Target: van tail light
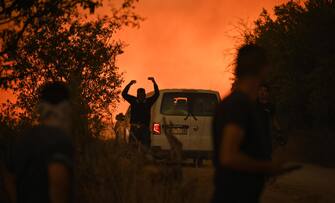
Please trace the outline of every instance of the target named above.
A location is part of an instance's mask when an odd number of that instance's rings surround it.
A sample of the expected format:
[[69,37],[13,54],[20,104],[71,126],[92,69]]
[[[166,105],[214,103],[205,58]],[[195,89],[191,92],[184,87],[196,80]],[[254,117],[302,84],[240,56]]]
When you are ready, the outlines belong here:
[[162,134],[161,133],[161,124],[159,123],[153,123],[152,129],[153,133],[153,134],[158,135]]

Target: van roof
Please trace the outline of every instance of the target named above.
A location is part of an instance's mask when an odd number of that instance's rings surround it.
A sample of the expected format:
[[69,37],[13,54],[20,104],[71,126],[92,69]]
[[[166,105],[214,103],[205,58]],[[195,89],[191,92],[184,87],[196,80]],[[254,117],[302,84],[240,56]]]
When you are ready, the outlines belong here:
[[[217,91],[205,89],[192,89],[178,88],[175,88],[171,89],[160,89],[160,93],[169,92],[195,92],[210,93],[219,94],[219,92]],[[152,93],[151,91],[150,93]]]

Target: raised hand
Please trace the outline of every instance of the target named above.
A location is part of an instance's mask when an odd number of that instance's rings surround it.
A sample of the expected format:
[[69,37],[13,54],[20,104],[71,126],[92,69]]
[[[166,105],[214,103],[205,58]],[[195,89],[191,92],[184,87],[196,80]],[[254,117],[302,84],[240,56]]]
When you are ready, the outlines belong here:
[[156,82],[155,81],[154,77],[148,77],[148,80],[151,80],[152,82]]
[[136,83],[136,80],[131,80],[130,83],[132,85]]

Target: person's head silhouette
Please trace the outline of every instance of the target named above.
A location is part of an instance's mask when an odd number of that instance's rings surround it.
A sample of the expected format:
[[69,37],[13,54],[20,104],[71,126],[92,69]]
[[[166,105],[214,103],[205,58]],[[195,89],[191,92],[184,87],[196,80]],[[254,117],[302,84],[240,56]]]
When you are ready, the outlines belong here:
[[120,113],[116,115],[116,120],[119,121],[124,121],[125,119],[125,115],[122,113]]
[[38,108],[40,124],[44,125],[49,126],[60,128],[68,132],[70,131],[71,121],[71,106],[69,101],[70,99],[70,94],[68,88],[66,84],[62,82],[51,82],[45,84],[41,89],[39,96],[39,103]]
[[243,89],[248,95],[252,97],[252,99],[257,99],[258,93],[259,85],[266,79],[268,66],[269,65],[266,52],[263,48],[257,45],[253,44],[247,44],[239,48],[235,63],[236,65],[234,74],[236,79],[234,84],[233,91]]
[[41,89],[39,96],[39,98],[40,102],[44,102],[48,103],[52,105],[56,105],[62,102],[67,101],[69,100],[70,96],[68,88],[65,83],[61,82],[49,82],[51,83],[46,83]]
[[269,86],[266,84],[264,83],[260,85],[258,92],[258,102],[262,103],[260,104],[265,104],[269,103],[270,97],[269,90]]
[[262,76],[263,72],[267,69],[265,68],[268,64],[268,61],[266,51],[261,47],[257,45],[253,44],[248,44],[239,48],[236,60],[236,64],[235,75],[237,79],[244,78],[242,77],[258,76]]
[[137,99],[142,102],[146,99],[146,92],[144,88],[138,88],[137,91]]

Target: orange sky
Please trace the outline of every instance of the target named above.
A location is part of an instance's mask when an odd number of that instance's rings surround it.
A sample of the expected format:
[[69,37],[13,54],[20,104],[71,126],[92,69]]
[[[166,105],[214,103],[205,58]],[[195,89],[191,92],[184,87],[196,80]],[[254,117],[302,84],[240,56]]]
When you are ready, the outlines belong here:
[[[160,88],[198,88],[211,89],[220,91],[223,96],[230,90],[231,76],[228,65],[232,63],[232,55],[238,41],[232,36],[239,36],[236,27],[242,20],[250,26],[260,13],[262,9],[272,10],[273,6],[285,2],[284,0],[165,0],[140,0],[137,7],[138,13],[147,19],[141,23],[140,29],[127,29],[122,32],[121,39],[125,40],[129,45],[125,50],[125,52],[119,59],[118,64],[125,75],[126,83],[133,78],[139,81],[130,92],[135,94],[135,90],[142,85],[148,90],[152,90],[151,83],[146,80],[147,76],[155,76]],[[126,105],[122,103],[119,110],[124,111]]]
[[[145,87],[148,91],[152,91],[152,85],[147,79],[148,76],[155,76],[160,88],[198,88],[218,90],[223,95],[229,91],[231,75],[228,70],[228,66],[232,61],[232,54],[237,43],[233,36],[239,35],[236,28],[240,21],[244,21],[251,25],[263,8],[270,10],[276,5],[285,2],[284,0],[164,0],[140,0],[137,6],[137,11],[141,16],[147,19],[141,23],[140,29],[136,29],[126,28],[120,32],[120,38],[129,45],[125,48],[125,53],[119,57],[118,62],[121,71],[125,73],[125,79],[127,84],[131,79],[135,79],[139,82],[133,87],[131,93],[135,93],[135,90],[139,87]],[[123,101],[119,106],[118,111],[124,111],[127,105]],[[0,101],[5,100],[5,95],[2,91]]]

